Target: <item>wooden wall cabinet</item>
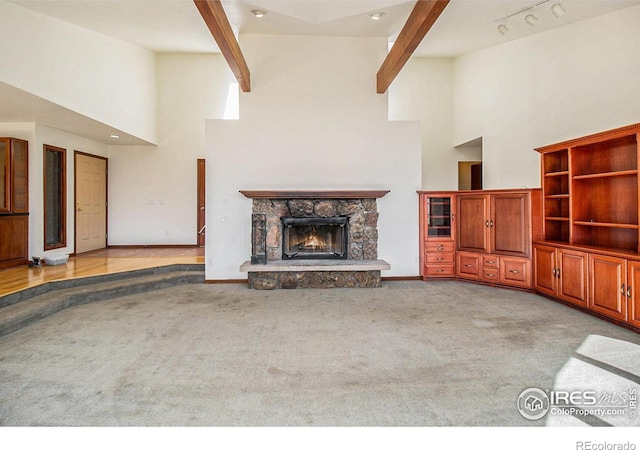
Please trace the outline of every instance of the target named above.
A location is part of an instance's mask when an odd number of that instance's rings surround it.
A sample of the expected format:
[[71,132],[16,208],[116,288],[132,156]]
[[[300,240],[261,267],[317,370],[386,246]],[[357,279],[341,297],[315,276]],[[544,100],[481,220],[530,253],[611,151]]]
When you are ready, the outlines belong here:
[[529,257],[531,240],[530,233],[531,224],[530,191],[514,191],[510,192],[479,194],[461,194],[457,197],[458,233],[457,247],[458,251],[469,251],[516,256]]
[[535,149],[541,154],[541,170],[543,195],[542,210],[543,222],[542,239],[534,244],[534,288],[537,292],[567,301],[617,321],[640,328],[640,306],[635,294],[640,277],[640,212],[639,203],[640,181],[638,174],[640,123]]
[[420,272],[423,279],[432,278],[450,278],[455,276],[455,250],[454,246],[455,232],[454,222],[455,218],[455,194],[445,192],[419,192],[420,228]]
[[[517,190],[446,192],[430,192],[420,191],[420,215],[421,275],[425,280],[431,278],[453,277],[499,285],[531,289],[532,196],[539,204],[540,190]],[[442,202],[446,204],[446,214],[441,214],[442,210],[434,206]]]
[[532,213],[532,203],[537,205],[540,201],[540,190],[509,190],[507,191],[486,191],[459,193],[456,198],[457,210],[457,277],[522,288],[531,288],[531,245],[533,228],[540,229],[532,225],[537,221],[537,215]]
[[11,138],[0,138],[0,269],[28,263],[28,255],[28,145],[27,141]]

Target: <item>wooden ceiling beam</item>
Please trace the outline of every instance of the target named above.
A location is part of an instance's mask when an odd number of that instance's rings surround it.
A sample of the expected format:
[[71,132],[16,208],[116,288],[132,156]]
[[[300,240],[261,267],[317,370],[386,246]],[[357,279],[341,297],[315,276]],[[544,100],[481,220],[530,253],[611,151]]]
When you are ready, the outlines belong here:
[[377,74],[377,93],[381,94],[385,93],[392,82],[416,49],[424,37],[431,28],[448,4],[450,0],[418,0],[415,6],[400,33],[397,39],[379,70]]
[[243,92],[251,92],[250,73],[239,45],[236,39],[220,0],[194,0],[194,2],[237,80]]

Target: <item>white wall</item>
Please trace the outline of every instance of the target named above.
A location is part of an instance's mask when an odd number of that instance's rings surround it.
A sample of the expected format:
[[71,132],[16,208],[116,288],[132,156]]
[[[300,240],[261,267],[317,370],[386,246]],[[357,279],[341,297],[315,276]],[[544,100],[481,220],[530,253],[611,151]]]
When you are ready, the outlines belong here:
[[418,274],[417,190],[420,186],[420,131],[418,122],[391,122],[387,120],[387,96],[376,94],[376,74],[386,54],[387,44],[385,39],[268,36],[243,36],[241,44],[252,74],[252,93],[241,94],[240,121],[211,120],[207,122],[207,156],[211,169],[208,173],[206,279],[235,279],[247,277],[238,268],[250,255],[250,225],[251,201],[237,191],[247,189],[389,189],[390,193],[378,201],[379,257],[388,261],[393,269],[383,275],[411,276]]
[[155,53],[60,20],[49,17],[11,3],[0,1],[0,77],[1,81],[147,141],[156,142],[156,104]]
[[454,144],[460,144],[479,137],[483,138],[484,188],[536,187],[540,185],[539,172],[539,155],[534,148],[560,141],[634,123],[640,122],[640,26],[640,5],[484,50],[456,59],[454,67]]
[[109,245],[195,245],[197,236],[197,212],[196,208],[197,192],[197,159],[205,156],[205,118],[224,118],[230,86],[235,80],[222,55],[202,54],[164,54],[157,55],[158,105],[158,147],[140,146],[109,146]]
[[413,57],[407,63],[389,88],[389,120],[420,120],[422,132],[422,190],[456,190],[458,186],[458,161],[472,161],[481,157],[481,150],[468,148],[453,148],[453,58],[435,58]]

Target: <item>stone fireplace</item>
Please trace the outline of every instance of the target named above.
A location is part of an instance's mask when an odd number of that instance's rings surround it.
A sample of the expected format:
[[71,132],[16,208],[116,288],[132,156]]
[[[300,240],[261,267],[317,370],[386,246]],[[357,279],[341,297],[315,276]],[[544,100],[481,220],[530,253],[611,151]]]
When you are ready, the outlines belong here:
[[247,197],[253,200],[252,207],[251,260],[241,265],[241,270],[249,273],[249,286],[258,289],[309,287],[376,287],[380,285],[380,270],[389,270],[389,264],[378,259],[377,200],[389,191],[240,191]]
[[348,234],[349,217],[333,217],[329,218],[319,217],[306,217],[302,218],[292,217],[282,217],[282,256],[283,260],[292,259],[348,259]]

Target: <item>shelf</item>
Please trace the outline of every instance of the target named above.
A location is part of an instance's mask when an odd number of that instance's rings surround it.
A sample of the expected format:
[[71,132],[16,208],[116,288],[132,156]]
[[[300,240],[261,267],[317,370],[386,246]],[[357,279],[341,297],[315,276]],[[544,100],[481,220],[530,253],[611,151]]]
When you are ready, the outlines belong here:
[[565,194],[555,194],[545,195],[545,198],[548,199],[560,199],[567,198],[567,199],[571,196],[567,193],[563,193]]
[[568,176],[569,172],[567,171],[560,171],[558,172],[553,172],[545,173],[544,176],[547,177],[553,177]]
[[638,170],[625,170],[623,171],[618,171],[597,173],[591,174],[577,175],[573,176],[573,180],[592,179],[614,177],[618,177],[636,175],[638,174]]
[[554,221],[563,221],[568,222],[569,220],[569,218],[567,217],[551,217],[547,216],[545,219],[545,220]]
[[604,222],[582,221],[574,221],[573,224],[575,225],[595,227],[613,228],[624,229],[639,229],[639,226],[636,224],[632,224],[610,223]]

